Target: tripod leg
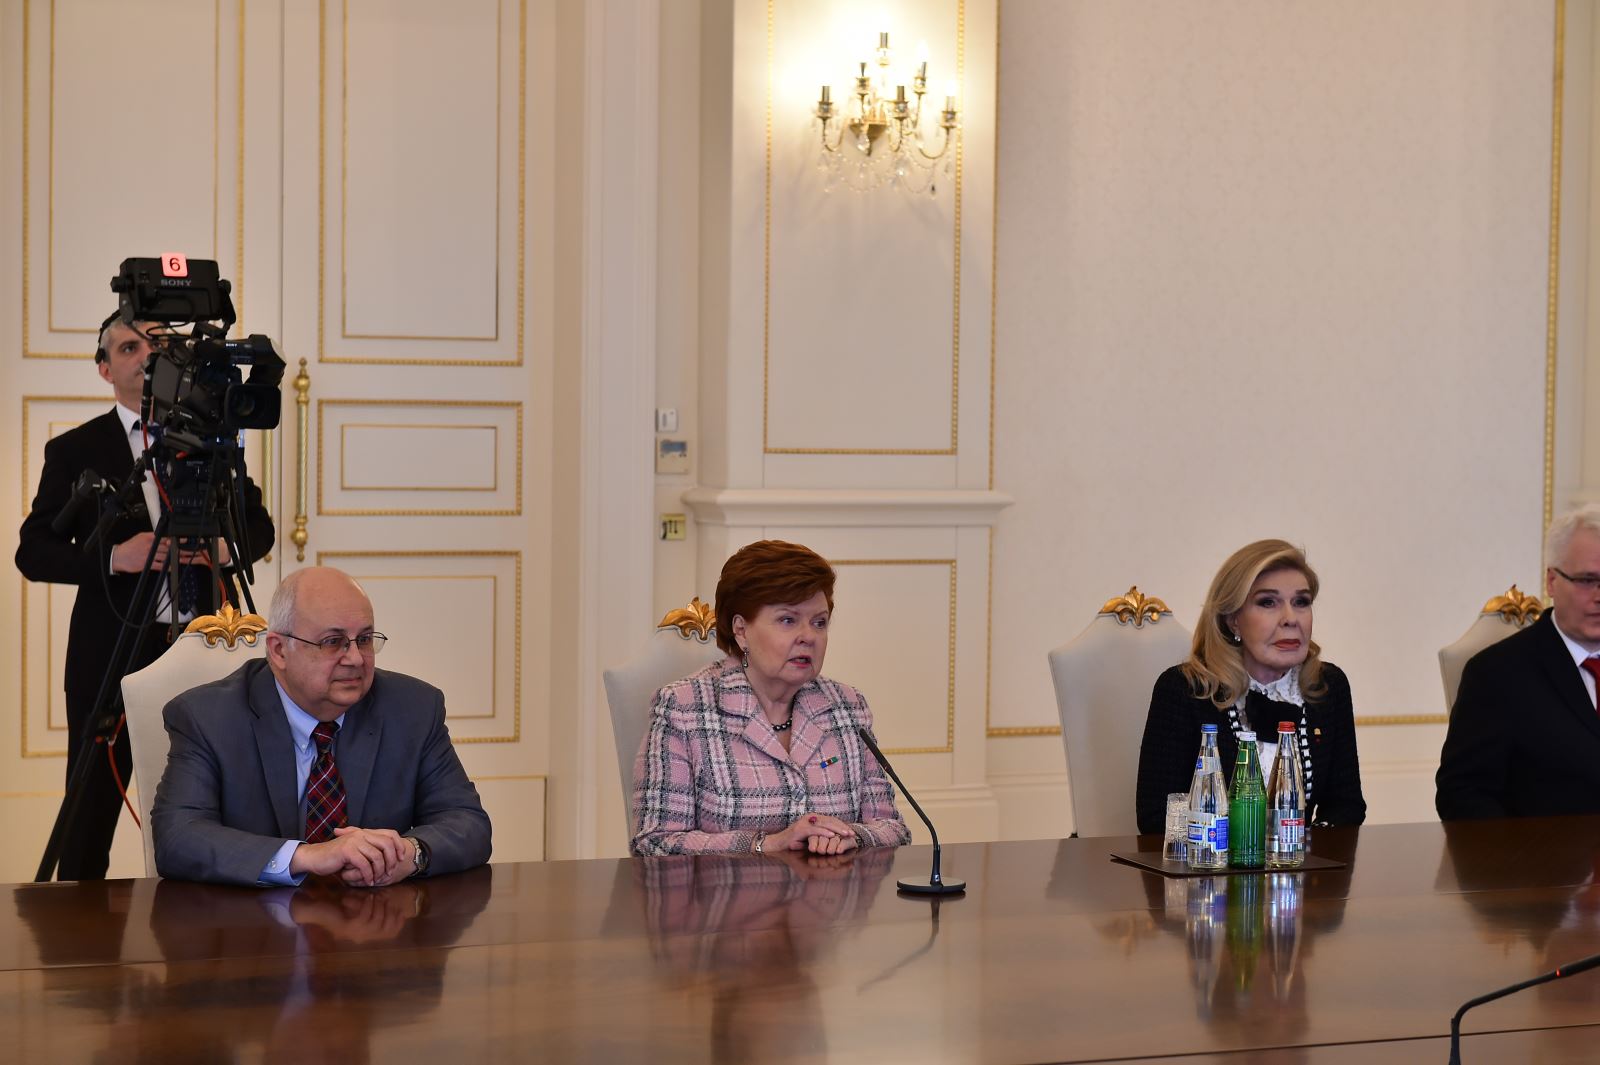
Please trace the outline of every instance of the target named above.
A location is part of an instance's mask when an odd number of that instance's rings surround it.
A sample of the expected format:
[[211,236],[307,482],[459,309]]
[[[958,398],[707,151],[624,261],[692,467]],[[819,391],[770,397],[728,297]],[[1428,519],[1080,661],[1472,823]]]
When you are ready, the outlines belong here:
[[[119,632],[108,669],[102,679],[66,785],[66,791],[35,877],[36,882],[48,882],[55,874],[64,841],[74,830],[96,756],[104,758],[97,741],[102,736],[109,739],[121,715],[121,679],[127,673],[140,639],[156,612],[155,583],[151,578],[155,550],[167,533],[168,516],[162,515],[152,547],[135,589],[129,621]],[[175,549],[169,547],[169,553],[175,556]]]

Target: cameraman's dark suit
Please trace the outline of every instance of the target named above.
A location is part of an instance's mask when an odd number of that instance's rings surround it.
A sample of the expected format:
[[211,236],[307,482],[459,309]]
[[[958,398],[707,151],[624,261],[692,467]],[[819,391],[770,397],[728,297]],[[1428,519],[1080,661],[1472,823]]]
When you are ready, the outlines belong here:
[[[68,502],[80,473],[92,469],[114,488],[121,485],[133,468],[132,452],[115,408],[47,442],[37,495],[20,531],[15,563],[28,580],[78,585],[71,619],[63,678],[69,731],[67,773],[70,778],[103,676],[108,670],[123,616],[130,610],[138,574],[110,573],[110,548],[153,526],[141,502],[134,513],[119,516],[93,552],[82,548],[100,518],[94,504],[82,507],[67,534],[56,533],[50,525]],[[104,878],[122,799],[103,756],[97,752],[74,832],[62,844],[59,862],[60,880]],[[243,489],[249,550],[255,561],[272,548],[275,531],[258,489],[247,477]],[[165,624],[145,628],[127,671],[142,669],[165,650],[167,628]],[[126,739],[115,746],[118,771],[126,783],[132,770]],[[215,595],[215,584],[208,576],[197,585]]]

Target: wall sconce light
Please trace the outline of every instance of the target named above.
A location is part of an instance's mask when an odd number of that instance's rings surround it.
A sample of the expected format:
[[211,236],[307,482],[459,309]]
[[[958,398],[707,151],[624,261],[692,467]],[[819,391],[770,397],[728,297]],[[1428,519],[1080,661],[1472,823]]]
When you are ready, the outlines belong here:
[[[944,108],[924,131],[923,98],[927,91],[927,45],[920,45],[917,65],[909,82],[916,101],[908,100],[906,80],[892,76],[893,59],[887,32],[881,33],[873,62],[878,71],[869,74],[869,61],[860,61],[853,91],[842,108],[834,105],[831,85],[822,84],[815,114],[822,149],[816,163],[824,175],[826,192],[842,183],[859,192],[886,184],[909,194],[938,195],[938,174],[953,175],[955,153],[950,148],[960,140],[955,82],[948,82]],[[937,151],[929,150],[936,140]]]

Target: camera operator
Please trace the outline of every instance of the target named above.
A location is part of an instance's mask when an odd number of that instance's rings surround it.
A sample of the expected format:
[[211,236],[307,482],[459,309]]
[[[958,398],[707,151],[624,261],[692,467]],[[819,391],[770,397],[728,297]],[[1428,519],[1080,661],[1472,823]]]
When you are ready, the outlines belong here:
[[[98,374],[114,389],[116,404],[111,410],[47,442],[37,494],[20,530],[16,564],[27,580],[77,585],[63,673],[69,732],[67,774],[69,781],[93,716],[99,686],[108,669],[123,620],[130,612],[139,575],[150,553],[160,505],[155,485],[145,477],[142,506],[138,501],[114,520],[91,552],[83,549],[102,517],[97,506],[79,506],[65,531],[57,532],[51,525],[74,498],[74,488],[85,471],[92,471],[113,488],[126,480],[146,447],[147,431],[139,422],[146,363],[151,354],[150,332],[163,327],[139,321],[130,326],[114,315],[103,324],[95,357]],[[96,749],[74,830],[63,840],[59,858],[59,880],[104,879],[122,798],[103,752]],[[246,477],[243,482],[244,523],[251,554],[259,559],[273,547],[274,529],[258,488]],[[139,634],[127,672],[135,672],[159,657],[167,647],[171,615],[162,580],[161,609]],[[216,609],[218,591],[201,555],[185,554],[179,564],[195,568],[190,583],[201,592],[196,609]],[[119,735],[113,749],[118,774],[126,785],[132,768],[127,739]],[[168,559],[165,543],[159,546],[151,568],[165,570]],[[219,563],[229,564],[224,546]]]

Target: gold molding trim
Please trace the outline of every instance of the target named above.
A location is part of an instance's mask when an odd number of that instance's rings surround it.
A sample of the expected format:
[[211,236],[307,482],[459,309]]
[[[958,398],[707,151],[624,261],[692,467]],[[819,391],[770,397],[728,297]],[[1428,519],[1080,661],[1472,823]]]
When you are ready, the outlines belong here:
[[1383,726],[1448,724],[1448,716],[1444,714],[1418,714],[1414,715],[1356,715],[1353,720],[1357,726]]
[[[961,234],[964,161],[964,138],[958,141],[955,154],[954,207],[951,399],[951,420],[950,443],[947,448],[834,448],[772,447],[769,436],[770,384],[773,111],[775,39],[775,0],[767,0],[767,31],[765,125],[762,371],[762,450],[764,455],[954,456],[958,454],[960,354]],[[957,0],[956,39],[957,83],[965,87],[966,0]]]
[[[21,477],[20,490],[22,494],[20,511],[25,517],[31,510],[30,486],[34,485],[29,472],[30,439],[28,413],[29,403],[59,402],[64,403],[105,403],[109,398],[104,396],[63,395],[42,394],[21,396]],[[113,397],[110,402],[116,403]]]
[[[486,549],[461,549],[457,550],[345,550],[319,551],[315,559],[319,566],[334,558],[510,558],[514,560],[514,580],[512,610],[514,618],[513,635],[513,730],[510,736],[452,736],[452,743],[458,744],[521,743],[523,644],[522,608],[523,594],[523,559],[521,551]],[[362,575],[352,574],[359,581]]]
[[548,775],[543,773],[528,774],[470,775],[473,784],[497,782],[527,782],[536,781],[541,783],[540,798],[542,812],[539,861],[549,860],[549,839],[548,824],[550,803]]
[[1125,595],[1108,599],[1101,607],[1097,616],[1115,616],[1121,626],[1131,622],[1138,629],[1147,620],[1153,625],[1159,622],[1161,615],[1170,616],[1172,612],[1160,598],[1144,596],[1134,584]]
[[949,569],[949,603],[947,653],[948,660],[947,679],[947,699],[946,744],[941,747],[884,748],[886,755],[953,753],[955,733],[957,622],[957,559],[951,558],[916,559],[892,558],[888,559],[827,559],[831,566],[932,566],[947,565]]
[[[29,346],[31,241],[30,184],[31,126],[31,4],[25,0],[22,5],[21,64],[22,81],[21,172],[21,357],[25,359],[92,361],[93,353],[32,351]],[[234,291],[239,318],[243,319],[244,257],[245,58],[246,0],[237,0],[236,66],[238,103],[236,197],[237,213]],[[222,0],[213,0],[214,54],[218,58],[213,87],[213,127],[212,258],[218,258],[220,195],[220,126],[222,71],[221,58]],[[54,254],[54,97],[56,0],[49,0],[49,70],[47,90],[50,116],[47,122],[47,253]],[[54,277],[47,272],[47,330],[52,333],[95,334],[95,326],[57,327],[54,321]]]
[[1008,738],[1046,736],[1059,736],[1061,732],[1060,725],[1054,726],[1025,726],[989,728],[986,733],[989,738]]
[[[461,582],[488,581],[491,602],[499,602],[499,574],[487,573],[409,574],[390,573],[378,574],[364,574],[359,578],[363,582]],[[496,720],[498,712],[497,694],[491,690],[488,713],[466,713],[453,710],[448,714],[451,721]],[[498,676],[501,656],[497,645],[491,643],[488,672],[491,678]]]
[[1484,605],[1481,614],[1499,614],[1507,623],[1513,623],[1520,627],[1538,619],[1544,611],[1544,605],[1539,598],[1520,591],[1513,583],[1506,593],[1489,599]]
[[684,639],[694,639],[701,643],[709,642],[715,630],[716,617],[712,605],[699,600],[695,595],[687,606],[670,611],[658,622],[657,629],[676,627]]
[[1001,132],[1000,111],[1002,66],[1001,61],[1002,18],[1003,0],[996,0],[995,14],[994,93],[994,114],[992,134],[993,162],[991,177],[992,196],[991,219],[989,330],[989,406],[987,466],[989,491],[995,489],[995,463],[997,360],[998,260],[999,183],[998,176],[998,161],[1001,149]]
[[[317,362],[330,364],[403,365],[464,368],[522,366],[524,361],[526,205],[527,69],[527,0],[518,1],[517,148],[517,207],[516,276],[513,308],[516,327],[514,354],[504,358],[443,359],[428,357],[372,357],[329,354],[326,339],[325,299],[327,284],[326,255],[327,62],[328,0],[319,0],[318,25],[318,119]],[[500,226],[496,225],[496,326],[494,338],[387,336],[376,339],[443,341],[486,343],[499,340]],[[341,115],[346,114],[348,89],[348,1],[342,3]],[[500,48],[496,47],[497,149],[496,183],[497,213],[502,179],[498,167],[499,111],[503,98]],[[379,511],[374,514],[404,514],[410,516],[451,516],[451,511]],[[341,160],[348,160],[348,122],[341,122]],[[341,207],[341,286],[344,268],[345,214]],[[341,205],[347,200],[347,166],[341,163]],[[360,335],[344,334],[343,288],[341,287],[341,333],[352,339],[370,339]],[[504,12],[507,0],[498,0],[497,21]]]
[[231,603],[225,603],[217,614],[203,615],[195,618],[185,627],[184,634],[196,633],[203,637],[208,647],[214,647],[220,642],[225,642],[228,648],[234,648],[241,642],[248,646],[255,646],[259,635],[267,630],[268,624],[265,618],[256,613],[240,614]]
[[[19,622],[21,630],[21,647],[22,661],[19,678],[21,700],[19,738],[21,758],[67,757],[66,746],[55,749],[31,750],[28,705],[28,592],[35,582],[23,580],[20,584],[20,599]],[[67,731],[65,727],[52,724],[51,717],[55,708],[52,688],[48,684],[50,661],[54,658],[53,641],[53,605],[50,598],[51,584],[44,582],[41,586],[44,599],[46,667],[45,674],[47,679],[44,712],[44,733],[61,733]]]
[[348,430],[352,428],[363,429],[378,429],[483,430],[490,432],[494,456],[499,457],[499,426],[491,424],[407,423],[370,423],[345,422],[340,424],[340,470],[339,489],[348,492],[402,492],[493,493],[499,491],[499,473],[497,465],[492,471],[492,483],[486,486],[460,485],[353,485],[348,483],[347,472]]
[[1552,91],[1552,131],[1545,373],[1544,479],[1541,531],[1548,529],[1553,516],[1558,322],[1560,264],[1561,172],[1563,150],[1565,30],[1566,0],[1555,0],[1555,22]]
[[[377,517],[386,516],[464,517],[494,517],[521,516],[523,512],[524,403],[519,400],[344,399],[324,399],[317,403],[316,475],[317,489],[317,515],[324,516]],[[492,408],[515,409],[515,435],[514,462],[515,504],[510,508],[445,509],[441,508],[391,508],[331,509],[324,506],[324,409],[330,407],[358,407],[380,407],[475,408]],[[497,447],[496,464],[497,472],[500,455]]]

